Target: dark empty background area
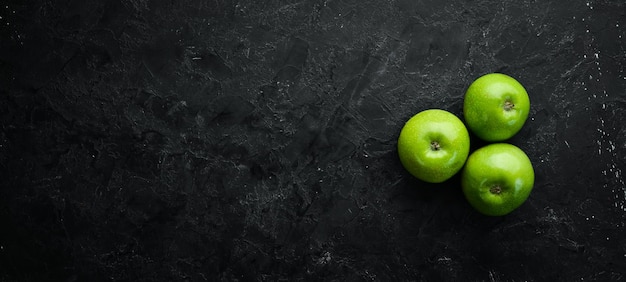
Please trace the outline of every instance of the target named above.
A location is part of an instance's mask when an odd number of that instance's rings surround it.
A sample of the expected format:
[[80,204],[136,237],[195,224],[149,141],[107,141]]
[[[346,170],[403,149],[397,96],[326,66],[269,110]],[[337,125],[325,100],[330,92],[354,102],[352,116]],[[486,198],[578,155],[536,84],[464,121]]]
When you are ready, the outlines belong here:
[[[203,1],[110,0],[26,1],[10,0],[0,8],[0,281],[549,281],[614,281],[626,279],[626,126],[626,5],[623,1],[441,0]],[[422,183],[403,170],[396,153],[397,136],[405,121],[418,112],[433,107],[447,110],[462,118],[463,92],[475,78],[494,71],[514,76],[528,89],[532,112],[520,133],[508,141],[526,151],[536,171],[535,187],[528,201],[512,214],[492,218],[478,214],[465,200],[457,177],[438,185]],[[473,137],[472,148],[484,145]]]

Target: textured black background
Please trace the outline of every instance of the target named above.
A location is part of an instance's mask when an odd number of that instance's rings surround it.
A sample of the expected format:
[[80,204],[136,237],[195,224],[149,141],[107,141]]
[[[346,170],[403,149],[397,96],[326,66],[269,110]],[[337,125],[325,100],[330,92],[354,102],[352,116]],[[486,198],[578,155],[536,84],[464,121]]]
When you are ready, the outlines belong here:
[[[0,5],[0,170],[0,281],[234,281],[363,280],[602,281],[626,279],[626,187],[623,174],[626,167],[626,6],[623,1],[406,0],[386,1],[335,0],[323,1],[166,1],[132,0],[14,1]],[[522,131],[509,141],[527,152],[536,170],[536,186],[526,204],[508,216],[491,218],[478,214],[464,200],[457,177],[441,185],[428,185],[411,177],[400,165],[395,147],[400,128],[411,115],[428,108],[444,108],[462,117],[462,98],[466,87],[479,75],[499,71],[515,77],[528,89],[532,111]],[[473,148],[482,145],[472,138]]]

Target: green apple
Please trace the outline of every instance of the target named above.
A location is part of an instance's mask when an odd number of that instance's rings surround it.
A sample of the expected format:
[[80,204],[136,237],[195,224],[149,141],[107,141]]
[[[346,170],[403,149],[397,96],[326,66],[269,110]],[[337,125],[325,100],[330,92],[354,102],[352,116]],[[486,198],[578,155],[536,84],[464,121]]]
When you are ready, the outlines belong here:
[[528,116],[530,107],[530,101],[527,93],[525,89],[518,81],[511,77],[504,74],[496,73],[491,73],[480,77],[473,82],[468,88],[465,94],[463,111],[465,121],[468,127],[475,135],[484,140],[491,142],[502,141],[510,138],[518,132],[524,124]]
[[438,109],[430,109],[418,113],[408,120],[400,132],[398,143],[398,153],[401,162],[408,172],[417,178],[426,182],[435,183],[444,182],[461,170],[468,156],[470,141],[467,129],[461,120],[453,114],[447,111]]
[[500,216],[510,213],[525,202],[532,190],[534,183],[534,171],[531,162],[526,154],[516,146],[504,143],[494,143],[481,148],[473,152],[469,157],[463,169],[461,177],[461,185],[466,198],[473,207],[483,214],[493,216]]

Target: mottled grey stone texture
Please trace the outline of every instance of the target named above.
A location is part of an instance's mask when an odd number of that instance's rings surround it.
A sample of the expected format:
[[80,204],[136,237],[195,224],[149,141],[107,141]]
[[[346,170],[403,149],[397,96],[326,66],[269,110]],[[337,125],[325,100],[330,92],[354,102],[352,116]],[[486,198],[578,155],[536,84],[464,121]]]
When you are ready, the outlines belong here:
[[[0,281],[557,281],[613,281],[626,279],[626,126],[626,4],[622,1],[405,0],[389,1],[230,1],[226,0],[158,1],[139,0],[11,1],[0,6]],[[536,170],[536,185],[527,203],[505,217],[486,217],[475,212],[463,197],[457,177],[438,185],[422,183],[405,172],[397,157],[396,140],[405,121],[420,110],[441,107],[461,117],[464,91],[477,76],[499,71],[517,78],[528,90],[532,108],[526,125],[510,142],[527,152]],[[472,149],[485,145],[473,137]]]

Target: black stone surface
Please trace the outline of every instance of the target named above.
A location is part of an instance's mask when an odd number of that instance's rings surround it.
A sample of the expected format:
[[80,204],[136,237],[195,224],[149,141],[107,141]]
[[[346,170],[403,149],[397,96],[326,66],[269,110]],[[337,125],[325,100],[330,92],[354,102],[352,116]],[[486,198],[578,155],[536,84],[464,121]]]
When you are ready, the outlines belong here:
[[[487,0],[305,1],[155,1],[141,0],[13,1],[0,5],[0,281],[465,281],[617,281],[626,279],[626,185],[623,178],[626,167],[626,6],[623,1],[493,1]],[[400,165],[395,147],[400,128],[410,116],[427,108],[444,108],[462,117],[462,96],[470,81],[487,72],[504,72],[518,79],[529,91],[533,109],[523,130],[509,141],[527,152],[536,170],[536,186],[527,203],[510,215],[492,218],[479,215],[464,200],[457,177],[441,185],[425,184],[411,177]],[[472,138],[473,148],[482,145]]]

